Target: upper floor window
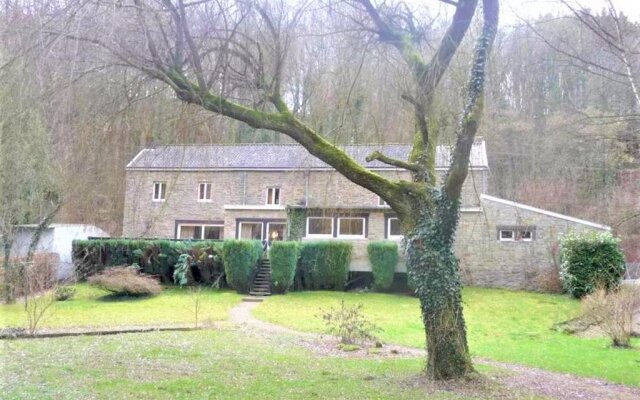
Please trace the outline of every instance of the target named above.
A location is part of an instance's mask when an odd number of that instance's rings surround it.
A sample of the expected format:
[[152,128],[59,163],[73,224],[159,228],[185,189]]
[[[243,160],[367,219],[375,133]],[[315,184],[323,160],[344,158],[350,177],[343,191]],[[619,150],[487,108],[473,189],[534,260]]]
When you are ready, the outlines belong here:
[[393,240],[399,240],[403,238],[403,235],[400,222],[398,218],[394,217],[387,218],[387,238]]
[[198,201],[203,202],[207,202],[212,200],[211,183],[201,183],[199,184],[198,197]]
[[153,201],[165,201],[166,199],[166,182],[154,182],[153,197]]
[[309,237],[332,237],[333,233],[333,218],[329,217],[307,217],[306,236]]
[[515,227],[498,227],[498,240],[502,242],[506,242],[521,241],[525,242],[532,241],[534,238],[535,227],[529,226],[517,226]]
[[337,237],[342,238],[365,238],[365,218],[359,217],[339,217],[338,220],[338,228]]
[[389,205],[382,197],[378,196],[378,206],[383,207],[389,207]]
[[279,205],[280,203],[280,188],[276,187],[269,187],[268,189],[267,187],[266,204],[269,205]]

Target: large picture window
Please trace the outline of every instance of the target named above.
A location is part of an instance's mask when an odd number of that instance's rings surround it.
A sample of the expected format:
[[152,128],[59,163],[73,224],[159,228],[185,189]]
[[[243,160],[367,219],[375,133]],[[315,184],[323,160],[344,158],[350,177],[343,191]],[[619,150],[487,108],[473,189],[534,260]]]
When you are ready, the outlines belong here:
[[337,238],[365,238],[365,218],[359,217],[339,217],[338,220],[338,229]]
[[180,239],[209,240],[222,240],[224,237],[224,229],[223,225],[199,224],[179,224],[177,230],[177,238]]
[[263,240],[263,222],[239,222],[239,239],[252,240]]
[[332,237],[333,233],[333,218],[329,217],[307,217],[306,237]]

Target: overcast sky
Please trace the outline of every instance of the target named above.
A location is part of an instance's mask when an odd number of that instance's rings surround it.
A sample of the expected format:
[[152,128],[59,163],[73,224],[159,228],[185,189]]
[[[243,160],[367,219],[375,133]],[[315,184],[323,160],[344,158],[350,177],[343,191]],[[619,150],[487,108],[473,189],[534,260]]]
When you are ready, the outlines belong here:
[[[562,13],[566,12],[567,8],[557,0],[501,0],[502,13],[501,18],[503,24],[512,24],[518,21],[518,16],[523,17],[535,17],[549,13]],[[613,0],[613,3],[617,10],[625,13],[631,20],[640,21],[640,0]],[[606,0],[569,0],[571,4],[576,4],[590,8],[595,11],[599,11],[608,5]]]

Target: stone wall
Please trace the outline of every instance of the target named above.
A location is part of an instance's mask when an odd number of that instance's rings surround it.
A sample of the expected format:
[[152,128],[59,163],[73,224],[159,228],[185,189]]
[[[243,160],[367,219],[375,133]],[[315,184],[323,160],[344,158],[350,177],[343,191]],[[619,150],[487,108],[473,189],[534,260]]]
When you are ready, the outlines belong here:
[[[379,199],[377,195],[353,183],[335,171],[210,171],[146,171],[128,170],[126,176],[126,184],[123,235],[129,237],[175,237],[177,221],[221,222],[225,220],[224,205],[265,205],[267,187],[280,187],[280,205],[298,205],[322,208],[374,208],[379,206]],[[486,186],[486,170],[473,172],[463,188],[463,207],[477,207],[479,203],[479,195]],[[154,182],[167,182],[167,200],[160,202],[152,200]],[[212,201],[198,201],[198,184],[208,182],[212,184]],[[380,173],[392,179],[409,179],[408,173],[404,171],[381,171]]]
[[[531,207],[511,205],[483,198],[482,205],[483,212],[463,213],[456,240],[456,253],[460,260],[461,273],[465,284],[480,286],[535,290],[543,289],[550,274],[557,274],[558,246],[560,236],[572,229],[580,231],[590,229],[601,230],[605,228],[586,222],[581,222],[572,218],[555,215],[542,210],[534,212]],[[498,241],[498,231],[499,227],[512,227],[515,226],[527,226],[535,229],[533,241]]]

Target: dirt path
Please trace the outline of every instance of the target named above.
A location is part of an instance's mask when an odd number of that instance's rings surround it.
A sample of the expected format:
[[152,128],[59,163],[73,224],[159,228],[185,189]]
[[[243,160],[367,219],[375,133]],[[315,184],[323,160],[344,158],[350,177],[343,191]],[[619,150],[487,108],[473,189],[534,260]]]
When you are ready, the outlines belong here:
[[[553,372],[526,366],[477,358],[473,362],[498,368],[500,372],[491,376],[496,383],[519,392],[525,391],[538,397],[566,400],[640,400],[640,389],[589,378],[579,377],[574,375]],[[291,337],[296,338],[293,344],[307,348],[316,353],[327,356],[346,357],[424,357],[427,353],[418,349],[392,345],[386,345],[381,349],[370,350],[364,349],[352,352],[342,352],[337,347],[337,338],[327,335],[301,332],[271,323],[256,319],[252,314],[252,310],[261,303],[243,302],[230,310],[230,318],[232,323],[250,334],[258,334],[263,337],[270,336],[277,341],[278,335],[284,334],[289,337],[285,341],[291,344]]]

